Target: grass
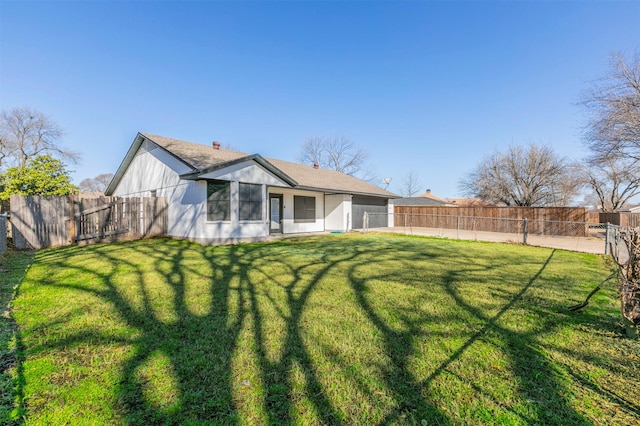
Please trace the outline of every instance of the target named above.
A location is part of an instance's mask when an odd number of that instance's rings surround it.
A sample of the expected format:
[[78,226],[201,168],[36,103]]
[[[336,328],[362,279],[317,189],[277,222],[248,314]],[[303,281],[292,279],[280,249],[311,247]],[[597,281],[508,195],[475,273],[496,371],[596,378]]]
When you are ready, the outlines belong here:
[[26,270],[33,260],[33,253],[27,252],[7,252],[0,256],[0,383],[0,424],[6,424],[17,423],[22,418],[21,401],[23,397],[24,382],[21,380],[22,374],[23,349],[18,328],[11,312],[12,302],[19,284],[25,274]]
[[639,342],[623,338],[614,282],[592,298],[588,307],[572,314],[565,307],[581,302],[588,292],[611,273],[602,256],[514,245],[386,235],[328,235],[266,243],[208,248],[187,242],[160,239],[104,245],[52,249],[37,252],[13,305],[22,362],[11,370],[18,404],[9,415],[28,424],[444,424],[640,424],[639,352]]

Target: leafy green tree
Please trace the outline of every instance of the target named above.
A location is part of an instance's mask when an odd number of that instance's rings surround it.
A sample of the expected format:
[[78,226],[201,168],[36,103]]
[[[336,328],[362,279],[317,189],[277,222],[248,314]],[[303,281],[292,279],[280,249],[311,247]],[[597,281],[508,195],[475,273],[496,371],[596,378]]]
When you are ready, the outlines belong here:
[[0,201],[7,200],[12,194],[27,195],[66,195],[72,193],[77,192],[78,188],[72,184],[69,173],[62,161],[54,158],[49,154],[34,157],[27,162],[24,168],[20,167],[12,167],[8,169],[0,177]]

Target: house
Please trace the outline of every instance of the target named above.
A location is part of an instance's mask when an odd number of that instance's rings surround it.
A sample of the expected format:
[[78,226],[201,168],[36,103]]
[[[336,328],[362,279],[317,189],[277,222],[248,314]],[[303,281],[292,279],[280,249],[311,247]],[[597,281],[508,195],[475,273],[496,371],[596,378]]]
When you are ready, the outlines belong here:
[[396,199],[394,201],[394,206],[448,206],[448,204],[443,201],[439,201],[431,198],[423,197],[408,197]]
[[394,206],[449,206],[453,205],[443,199],[432,194],[430,189],[427,189],[425,193],[421,195],[414,197],[408,197],[396,199],[394,201]]
[[393,198],[398,198],[395,194],[343,173],[285,161],[223,149],[218,141],[209,146],[139,132],[106,190],[105,195],[124,197],[166,197],[168,204],[168,236],[210,244],[266,240],[271,234],[288,234],[329,231],[348,231],[363,227],[364,212],[375,213],[384,219],[378,226],[393,226]]
[[430,189],[426,189],[426,191],[425,193],[418,196],[420,198],[424,198],[436,201],[437,202],[439,202],[443,204],[446,204],[446,201],[443,199],[433,194],[432,193]]
[[433,194],[430,189],[427,189],[425,193],[415,197],[402,198],[394,200],[394,206],[430,206],[453,207],[493,207],[495,205],[476,198],[441,198]]

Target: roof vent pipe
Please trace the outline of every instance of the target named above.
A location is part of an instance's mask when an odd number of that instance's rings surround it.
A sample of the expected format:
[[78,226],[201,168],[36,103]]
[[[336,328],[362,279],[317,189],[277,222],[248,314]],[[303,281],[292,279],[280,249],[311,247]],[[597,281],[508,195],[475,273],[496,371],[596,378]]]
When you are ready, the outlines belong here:
[[212,145],[214,149],[219,150],[221,145],[221,143],[217,141],[213,141]]
[[318,169],[319,168],[319,164],[316,162],[315,161],[313,165],[314,169]]

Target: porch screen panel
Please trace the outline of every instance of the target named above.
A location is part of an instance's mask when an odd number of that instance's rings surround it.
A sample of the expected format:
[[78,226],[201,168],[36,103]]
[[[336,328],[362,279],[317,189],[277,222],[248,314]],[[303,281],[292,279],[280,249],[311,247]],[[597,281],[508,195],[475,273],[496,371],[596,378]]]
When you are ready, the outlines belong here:
[[262,185],[255,184],[239,183],[239,220],[248,221],[257,221],[262,220],[263,204],[262,189]]
[[230,182],[226,181],[212,180],[207,182],[207,221],[230,221]]
[[294,223],[314,223],[316,220],[316,201],[315,197],[294,196]]
[[364,226],[363,218],[365,212],[369,213],[369,228],[387,227],[388,214],[387,210],[388,200],[384,198],[369,197],[363,196],[353,196],[352,201],[352,225],[353,229],[362,229]]

